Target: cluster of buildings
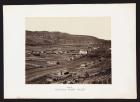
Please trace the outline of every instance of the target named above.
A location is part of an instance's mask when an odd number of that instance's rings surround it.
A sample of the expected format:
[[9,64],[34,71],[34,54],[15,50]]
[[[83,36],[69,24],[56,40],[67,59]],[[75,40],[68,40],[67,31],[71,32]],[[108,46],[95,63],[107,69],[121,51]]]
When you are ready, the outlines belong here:
[[[55,50],[53,47],[53,49],[49,49],[40,51],[26,51],[26,56],[32,56],[30,55],[37,56],[46,56],[47,54],[51,56],[52,55],[53,56],[57,56],[57,55],[61,56],[62,55],[63,56],[63,60],[66,61],[71,61],[75,59],[81,58],[81,57],[90,53],[90,51],[92,51],[97,49],[100,47],[94,47],[87,49],[76,49],[78,50],[74,49],[66,49],[68,50],[64,49],[63,49],[59,47],[57,48],[56,46]],[[52,59],[45,62],[47,63],[45,64],[50,65],[58,65],[61,63],[59,61],[55,59]]]

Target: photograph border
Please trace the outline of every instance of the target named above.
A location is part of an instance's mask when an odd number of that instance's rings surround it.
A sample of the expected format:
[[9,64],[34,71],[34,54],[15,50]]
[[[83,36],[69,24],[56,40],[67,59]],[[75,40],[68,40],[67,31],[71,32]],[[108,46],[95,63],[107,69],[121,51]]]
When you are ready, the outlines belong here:
[[[1,6],[0,7],[0,30],[1,28],[0,33],[1,31],[0,38],[0,42],[1,40],[0,47],[1,45],[0,54],[1,54],[0,61],[1,61],[0,64],[0,101],[9,102],[9,101],[16,102],[14,101],[19,102],[19,101],[23,102],[27,101],[28,102],[38,102],[43,101],[41,102],[52,101],[54,102],[59,101],[63,101],[63,102],[67,100],[68,102],[68,99],[63,100],[59,99],[60,100],[56,99],[54,100],[46,99],[35,99],[37,100],[33,99],[4,99],[4,66],[3,61],[4,57],[3,55],[4,53],[3,48],[4,50],[3,45],[3,32],[4,34],[3,29],[3,5],[29,5],[33,4],[31,5],[46,4],[93,4],[97,3],[98,4],[115,3],[134,3],[137,1],[133,0],[118,0],[118,2],[113,2],[116,0],[108,0],[108,2],[105,2],[102,0],[102,2],[98,0],[92,1],[94,0],[87,0],[85,3],[85,0],[81,0],[81,3],[79,0],[73,1],[70,0],[70,1],[61,0],[60,2],[56,0],[54,1],[50,0],[46,1],[48,0],[8,0],[6,1],[7,0],[3,1]],[[92,101],[103,102],[101,101],[108,102],[135,102],[139,101],[140,97],[140,92],[139,88],[140,84],[140,68],[139,59],[140,55],[139,51],[140,53],[140,48],[138,48],[138,44],[140,41],[140,39],[138,33],[140,33],[139,29],[138,27],[140,26],[140,22],[139,22],[140,20],[136,19],[138,20],[137,23],[137,33],[136,42],[137,58],[137,95],[138,93],[137,99],[115,99],[117,100],[113,99],[82,99],[83,100],[79,99],[71,99],[71,101],[76,102],[79,100],[79,101],[84,102]],[[139,16],[138,13],[138,9],[137,10],[137,17]],[[138,5],[137,4],[137,9],[138,7]]]

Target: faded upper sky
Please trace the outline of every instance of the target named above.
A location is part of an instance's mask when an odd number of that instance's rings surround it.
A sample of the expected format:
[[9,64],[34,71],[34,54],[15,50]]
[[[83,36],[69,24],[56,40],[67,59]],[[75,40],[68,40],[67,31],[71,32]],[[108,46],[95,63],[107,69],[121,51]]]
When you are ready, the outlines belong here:
[[26,30],[37,31],[57,31],[64,32],[72,34],[81,35],[89,35],[94,36],[99,38],[104,39],[110,40],[111,38],[111,18],[109,17],[28,17],[30,18],[26,18]]

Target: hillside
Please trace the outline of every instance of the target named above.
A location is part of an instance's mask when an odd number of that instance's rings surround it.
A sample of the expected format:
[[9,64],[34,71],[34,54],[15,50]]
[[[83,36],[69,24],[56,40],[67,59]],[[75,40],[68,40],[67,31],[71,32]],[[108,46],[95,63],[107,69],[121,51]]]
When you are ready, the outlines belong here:
[[92,44],[103,43],[107,42],[105,43],[110,43],[110,41],[96,38],[97,37],[82,35],[74,35],[66,33],[59,32],[55,32],[41,31],[26,31],[26,44],[29,45],[42,45],[46,44],[44,45],[50,44],[48,45],[54,44],[52,45],[56,44],[58,45],[65,44],[69,45],[70,44]]

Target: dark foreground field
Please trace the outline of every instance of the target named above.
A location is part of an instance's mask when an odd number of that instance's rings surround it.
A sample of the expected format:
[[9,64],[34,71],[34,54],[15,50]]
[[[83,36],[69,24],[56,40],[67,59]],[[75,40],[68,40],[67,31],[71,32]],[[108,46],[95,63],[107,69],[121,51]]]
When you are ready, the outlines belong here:
[[49,32],[45,31],[39,32],[26,31],[26,83],[29,84],[111,84],[111,41],[107,40],[98,39],[98,38],[90,36],[78,35],[73,35],[65,33],[57,32]]

